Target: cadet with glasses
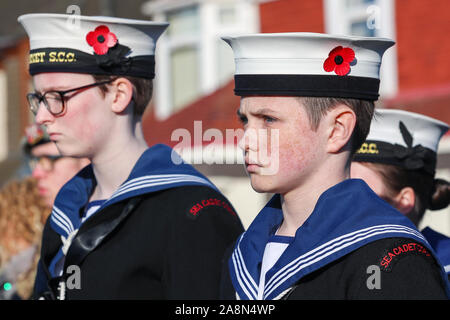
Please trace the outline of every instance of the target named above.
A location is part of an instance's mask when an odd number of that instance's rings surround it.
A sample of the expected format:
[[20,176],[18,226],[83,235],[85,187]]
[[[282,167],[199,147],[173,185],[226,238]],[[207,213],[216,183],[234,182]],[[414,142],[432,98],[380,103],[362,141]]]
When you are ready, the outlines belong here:
[[[169,147],[163,145],[147,146],[142,133],[142,115],[151,99],[154,70],[156,41],[167,27],[165,23],[106,17],[92,17],[80,16],[80,29],[66,25],[70,15],[48,14],[31,14],[19,17],[30,38],[30,73],[33,77],[35,92],[28,95],[31,109],[36,116],[36,122],[46,126],[50,138],[63,156],[87,157],[92,162],[66,184],[58,194],[50,217],[44,231],[41,256],[34,292],[34,298],[61,299],[213,299],[219,297],[220,267],[224,251],[243,229],[241,222],[228,201],[210,181],[187,163],[175,164],[172,159],[181,160]],[[79,267],[78,282],[69,281],[75,267]],[[191,209],[199,203],[209,203],[193,214]]]
[[[64,112],[66,107],[65,102],[71,97],[84,90],[98,86],[104,85],[113,82],[116,78],[110,80],[98,82],[83,86],[63,91],[54,90],[43,93],[42,95],[36,92],[27,94],[27,98],[30,106],[30,110],[36,115],[38,111],[40,104],[43,102],[48,111],[54,116],[58,116]],[[69,93],[73,93],[72,95],[66,96]]]

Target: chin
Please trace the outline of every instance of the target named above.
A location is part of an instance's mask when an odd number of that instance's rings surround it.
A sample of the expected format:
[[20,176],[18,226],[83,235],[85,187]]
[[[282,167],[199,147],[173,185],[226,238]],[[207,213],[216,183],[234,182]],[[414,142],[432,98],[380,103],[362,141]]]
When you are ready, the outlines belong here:
[[54,202],[54,198],[47,198],[44,200],[46,207],[47,207],[51,209],[53,206]]
[[59,152],[62,156],[72,156],[69,153],[70,147],[63,143],[58,141],[59,142],[55,142],[55,144]]
[[251,185],[254,190],[259,193],[278,193],[278,189],[273,178],[273,177],[268,176],[264,176],[253,174],[252,174],[250,178],[251,180]]
[[77,148],[73,145],[65,144],[57,144],[57,146],[59,153],[63,156],[68,157],[79,158],[86,157],[87,155],[87,151],[81,148]]

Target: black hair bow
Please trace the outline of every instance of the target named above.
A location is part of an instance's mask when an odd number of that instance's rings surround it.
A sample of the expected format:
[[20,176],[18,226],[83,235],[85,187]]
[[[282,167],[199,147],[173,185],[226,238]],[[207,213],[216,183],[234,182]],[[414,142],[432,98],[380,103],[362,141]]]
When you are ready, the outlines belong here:
[[424,169],[429,172],[434,174],[435,161],[435,157],[433,152],[419,144],[413,147],[413,138],[411,134],[407,128],[401,120],[399,124],[400,131],[405,142],[407,147],[397,144],[391,145],[391,151],[394,156],[401,162],[403,167],[409,170],[415,170]]
[[110,71],[117,70],[118,67],[121,72],[126,73],[131,66],[131,58],[126,57],[131,50],[129,47],[117,43],[114,47],[109,48],[108,52],[106,54],[102,55],[95,54],[96,60],[98,65],[103,69]]

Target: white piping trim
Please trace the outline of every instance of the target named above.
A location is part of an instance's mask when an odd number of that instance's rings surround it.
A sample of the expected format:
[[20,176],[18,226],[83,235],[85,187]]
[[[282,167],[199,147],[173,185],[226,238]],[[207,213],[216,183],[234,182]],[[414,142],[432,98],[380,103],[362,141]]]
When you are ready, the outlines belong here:
[[[296,273],[308,266],[321,260],[336,252],[341,250],[353,244],[379,234],[394,232],[395,233],[402,233],[411,234],[423,239],[423,237],[418,235],[416,231],[410,228],[397,225],[388,225],[384,226],[378,226],[361,230],[355,234],[355,232],[351,233],[354,236],[333,245],[331,248],[336,247],[334,250],[330,250],[330,248],[326,248],[312,255],[311,254],[324,246],[336,241],[337,239],[341,239],[343,236],[330,241],[323,245],[297,258],[276,273],[268,282],[264,296],[268,296],[285,281]],[[368,229],[374,229],[369,231],[365,231]],[[357,240],[351,241],[353,239]]]

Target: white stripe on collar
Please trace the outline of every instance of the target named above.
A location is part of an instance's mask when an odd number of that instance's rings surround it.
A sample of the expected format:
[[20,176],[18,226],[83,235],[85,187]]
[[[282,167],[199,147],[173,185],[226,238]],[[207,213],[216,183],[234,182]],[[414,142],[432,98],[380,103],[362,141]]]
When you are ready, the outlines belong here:
[[251,299],[256,299],[257,295],[257,291],[256,290],[257,286],[254,280],[249,273],[245,265],[239,246],[241,240],[244,234],[240,238],[237,246],[237,250],[234,251],[232,256],[234,264],[236,277],[241,287],[244,291],[247,296]]
[[[276,272],[265,285],[264,300],[286,281],[305,268],[311,265],[318,263],[332,254],[344,249],[359,242],[378,235],[389,233],[399,233],[408,234],[427,242],[421,233],[407,226],[384,224],[361,229],[350,233],[345,234],[329,241],[317,247],[298,257]],[[256,285],[246,267],[240,248],[241,241],[245,234],[245,232],[240,238],[232,256],[235,274],[240,286],[249,299],[253,300],[257,298],[256,291]],[[274,299],[279,299],[291,288],[288,288],[277,294]]]
[[[124,184],[117,190],[113,194],[102,206],[103,207],[118,197],[123,195],[140,189],[144,189],[160,185],[164,185],[181,182],[197,182],[215,188],[208,180],[192,175],[182,174],[167,174],[165,175],[149,175],[136,178],[129,181]],[[72,233],[75,229],[73,224],[69,217],[61,210],[57,207],[53,206],[51,218],[54,223],[66,232],[66,236]]]
[[413,235],[425,241],[425,238],[420,233],[413,229],[399,225],[381,225],[363,229],[341,236],[326,243],[308,252],[294,260],[281,269],[268,280],[266,287],[264,297],[268,296],[283,283],[291,277],[306,267],[318,262],[332,254],[358,242],[377,235],[385,233],[403,233]]
[[196,176],[181,174],[178,175],[173,174],[169,175],[162,175],[146,176],[133,179],[129,181],[118,189],[111,197],[108,201],[110,201],[115,198],[124,194],[138,189],[152,187],[158,185],[162,185],[171,183],[184,182],[190,181],[203,183],[212,186],[207,180]]
[[59,209],[55,206],[53,206],[52,214],[52,218],[53,222],[59,226],[69,234],[73,231],[74,231],[74,227],[72,223],[68,217]]

